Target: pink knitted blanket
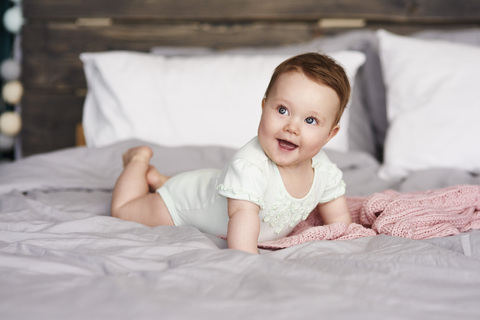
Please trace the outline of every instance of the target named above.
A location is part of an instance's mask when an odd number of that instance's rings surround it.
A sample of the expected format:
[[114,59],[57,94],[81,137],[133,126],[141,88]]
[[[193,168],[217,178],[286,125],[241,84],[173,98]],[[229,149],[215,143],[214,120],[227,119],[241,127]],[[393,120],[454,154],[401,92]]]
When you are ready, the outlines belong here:
[[460,185],[441,189],[427,191],[404,193],[389,190],[366,197],[347,197],[353,223],[348,226],[342,223],[323,225],[318,215],[313,212],[307,220],[303,221],[286,237],[277,240],[260,243],[259,247],[271,249],[279,249],[311,241],[322,240],[346,240],[383,234],[413,239],[424,239],[454,235],[472,229],[480,229],[480,186],[468,185]]

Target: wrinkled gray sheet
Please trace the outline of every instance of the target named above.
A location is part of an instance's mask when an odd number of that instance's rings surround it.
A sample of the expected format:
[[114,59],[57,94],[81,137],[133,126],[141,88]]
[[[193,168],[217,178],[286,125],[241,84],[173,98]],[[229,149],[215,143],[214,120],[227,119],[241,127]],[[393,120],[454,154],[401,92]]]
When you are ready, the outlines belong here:
[[[121,169],[121,153],[139,141],[130,141],[99,149],[77,148],[27,158],[15,163],[0,165],[0,319],[282,319],[480,319],[480,231],[473,231],[455,236],[425,240],[412,240],[381,235],[353,240],[312,242],[276,251],[261,250],[259,257],[227,249],[224,241],[212,235],[202,233],[192,227],[150,227],[109,217],[111,189]],[[432,189],[458,184],[480,184],[480,178],[455,170],[435,169],[416,173],[403,182],[386,182],[374,177],[379,164],[367,154],[359,153],[344,154],[331,152],[330,156],[344,171],[349,195],[366,195],[389,188],[404,191]],[[220,148],[164,148],[153,145],[155,153],[154,164],[167,174],[203,167],[221,167],[234,151]]]

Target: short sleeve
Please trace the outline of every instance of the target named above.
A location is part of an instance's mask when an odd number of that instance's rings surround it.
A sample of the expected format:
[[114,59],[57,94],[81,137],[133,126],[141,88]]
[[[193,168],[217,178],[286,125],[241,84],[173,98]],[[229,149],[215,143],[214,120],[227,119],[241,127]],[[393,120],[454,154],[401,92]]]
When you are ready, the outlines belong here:
[[326,203],[338,198],[344,195],[346,191],[346,185],[343,180],[343,173],[335,164],[331,163],[325,163],[321,165],[322,177],[325,182],[325,186],[324,191],[318,203]]
[[260,208],[264,209],[264,196],[267,185],[266,178],[262,170],[253,164],[242,159],[237,159],[228,166],[223,173],[217,186],[217,191],[219,195],[232,199],[245,200],[257,204]]

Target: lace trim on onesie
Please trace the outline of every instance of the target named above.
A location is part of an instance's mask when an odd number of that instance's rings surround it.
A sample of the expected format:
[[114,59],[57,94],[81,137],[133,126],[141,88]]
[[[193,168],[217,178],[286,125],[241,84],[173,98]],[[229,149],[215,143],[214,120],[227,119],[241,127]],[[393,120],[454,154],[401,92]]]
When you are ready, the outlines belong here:
[[264,206],[264,201],[260,198],[252,195],[252,194],[241,189],[231,188],[227,187],[223,184],[219,184],[217,187],[217,191],[219,191],[219,194],[223,195],[230,198],[246,200],[256,204],[261,208],[265,207]]
[[[314,158],[313,166],[316,175],[313,188],[305,198],[301,199],[295,199],[285,190],[280,190],[279,194],[275,199],[273,206],[266,213],[262,221],[270,224],[276,234],[280,233],[287,226],[293,228],[302,220],[306,219],[318,203],[323,203],[328,202],[342,196],[345,192],[345,184],[342,179],[342,173],[335,164],[328,162],[322,162]],[[321,179],[327,182],[319,201],[316,195],[320,190],[316,189],[319,182],[317,179]]]
[[230,166],[223,179],[220,184],[217,185],[217,192],[224,197],[242,200],[246,200],[256,204],[262,209],[265,207],[264,198],[263,198],[267,184],[264,174],[256,165],[242,159],[236,159]]
[[315,206],[313,193],[311,194],[305,199],[292,199],[291,196],[282,190],[275,200],[273,205],[263,218],[263,222],[269,223],[272,228],[274,228],[274,232],[278,234],[287,226],[294,227],[302,220],[306,219]]

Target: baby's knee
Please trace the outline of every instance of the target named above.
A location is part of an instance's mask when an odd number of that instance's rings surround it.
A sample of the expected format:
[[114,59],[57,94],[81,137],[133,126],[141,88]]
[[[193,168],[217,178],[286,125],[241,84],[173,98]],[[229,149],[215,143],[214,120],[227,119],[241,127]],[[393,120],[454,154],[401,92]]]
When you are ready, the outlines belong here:
[[111,216],[117,218],[121,219],[121,211],[119,207],[112,205],[111,208]]

